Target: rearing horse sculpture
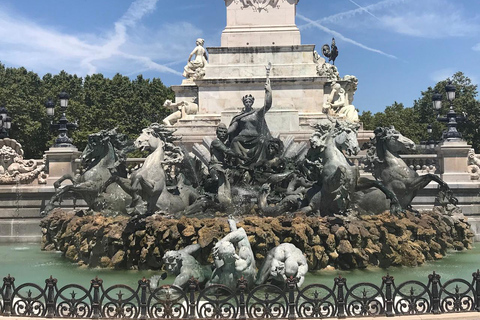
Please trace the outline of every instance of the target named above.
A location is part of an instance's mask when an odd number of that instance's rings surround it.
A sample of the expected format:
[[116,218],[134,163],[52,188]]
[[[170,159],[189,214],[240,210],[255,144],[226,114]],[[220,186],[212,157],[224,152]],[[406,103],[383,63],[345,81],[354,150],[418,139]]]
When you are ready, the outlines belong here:
[[[373,176],[380,181],[397,196],[399,203],[403,209],[411,209],[411,203],[413,199],[421,189],[425,188],[432,180],[438,183],[443,194],[446,200],[455,205],[459,202],[453,195],[447,183],[437,176],[432,174],[419,175],[416,171],[412,169],[400,158],[399,154],[408,152],[415,149],[415,142],[404,136],[393,127],[377,128],[374,132],[375,136],[372,142],[372,146],[368,152],[369,157],[368,161],[373,167]],[[381,197],[377,192],[372,192],[363,199],[366,203],[378,202]]]
[[[178,148],[173,145],[174,136],[172,131],[157,123],[153,123],[148,127],[142,130],[142,133],[134,142],[135,147],[142,150],[147,150],[151,152],[147,157],[141,167],[133,172],[129,178],[125,178],[113,173],[108,180],[104,183],[103,189],[115,182],[126,192],[132,197],[132,206],[134,210],[133,214],[153,213],[158,210],[170,213],[175,213],[186,209],[189,205],[193,204],[199,195],[194,188],[185,184],[181,174],[177,185],[178,195],[172,194],[167,190],[166,177],[165,171],[163,167],[168,162],[181,163],[181,152],[174,152],[176,156],[167,160],[165,158],[166,148],[167,144],[171,150]],[[147,204],[145,209],[144,202]]]
[[[84,199],[90,209],[114,215],[121,213],[125,213],[125,205],[130,204],[130,197],[117,186],[113,186],[109,188],[108,193],[102,193],[102,187],[105,181],[107,181],[111,175],[110,171],[115,170],[118,174],[127,176],[123,166],[126,154],[129,149],[129,142],[126,135],[118,133],[115,128],[111,130],[103,130],[98,133],[89,135],[88,139],[88,143],[81,156],[81,160],[86,166],[86,170],[81,174],[74,176],[70,174],[66,174],[56,181],[54,185],[56,192],[45,209],[41,214],[46,214],[54,208],[56,203],[60,203],[66,193],[73,193],[76,198]],[[70,185],[61,185],[64,180],[69,180],[73,183]]]
[[393,193],[384,186],[381,182],[360,177],[358,167],[353,165],[347,158],[346,155],[350,156],[358,153],[359,149],[357,137],[358,124],[340,121],[333,123],[331,119],[329,123],[324,123],[316,126],[317,131],[313,133],[310,139],[311,148],[306,157],[306,166],[315,167],[311,172],[316,172],[313,178],[317,181],[313,187],[307,192],[307,197],[308,205],[301,209],[305,212],[314,212],[319,210],[321,215],[345,214],[353,207],[354,203],[353,194],[357,191],[371,188],[373,187],[379,189],[390,200],[392,213],[398,211],[398,201]]

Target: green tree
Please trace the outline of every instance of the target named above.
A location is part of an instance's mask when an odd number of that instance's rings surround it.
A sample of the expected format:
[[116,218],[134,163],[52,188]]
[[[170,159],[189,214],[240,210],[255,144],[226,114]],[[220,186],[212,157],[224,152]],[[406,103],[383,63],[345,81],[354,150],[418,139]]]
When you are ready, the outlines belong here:
[[0,64],[0,103],[6,107],[12,119],[12,127],[10,131],[10,137],[14,138],[23,146],[26,156],[34,155],[38,157],[43,153],[45,144],[48,139],[48,134],[46,114],[39,109],[39,105],[41,102],[42,86],[42,82],[38,75],[23,68],[7,68],[2,64]]
[[[105,129],[110,129],[116,127],[133,138],[145,127],[151,123],[160,121],[170,112],[163,107],[164,100],[174,98],[174,92],[162,83],[160,79],[144,79],[141,75],[132,80],[119,74],[115,75],[112,79],[106,78],[101,74],[93,74],[83,78],[61,71],[58,75],[46,74],[42,79],[35,73],[22,68],[7,68],[0,62],[0,105],[5,105],[13,119],[10,136],[22,144],[26,158],[40,158],[43,154],[54,142],[58,133],[49,131],[50,121],[57,122],[60,115],[58,94],[63,91],[67,92],[70,96],[69,104],[66,115],[69,122],[78,121],[79,126],[77,130],[69,132],[69,136],[73,138],[75,144],[80,150],[84,149],[89,134]],[[51,98],[57,107],[54,119],[48,119],[45,110],[45,102]]]
[[[360,119],[363,123],[365,129],[372,130],[380,126],[388,126],[392,125],[405,135],[413,140],[417,143],[421,141],[433,139],[439,141],[442,136],[442,132],[446,129],[446,125],[436,120],[437,116],[445,117],[450,107],[450,103],[447,99],[445,90],[445,86],[451,81],[456,88],[456,98],[453,102],[454,110],[461,116],[464,112],[467,116],[467,121],[458,125],[458,131],[462,133],[464,138],[478,151],[480,147],[480,101],[476,100],[478,92],[477,85],[472,84],[471,80],[461,72],[457,72],[451,78],[438,82],[434,88],[428,87],[426,91],[422,91],[419,99],[414,101],[412,108],[404,108],[403,104],[395,102],[393,105],[386,107],[385,111],[373,114],[368,111],[361,114]],[[433,107],[432,97],[436,90],[443,95],[442,108],[438,113]],[[427,134],[427,125],[432,125],[432,135]]]
[[[452,77],[437,83],[434,88],[429,87],[427,90],[421,93],[422,95],[419,99],[414,101],[414,106],[415,112],[419,115],[419,119],[422,123],[431,124],[433,129],[433,138],[437,140],[441,139],[443,130],[446,130],[446,125],[435,120],[437,115],[445,117],[448,112],[450,107],[450,103],[447,99],[445,88],[447,84],[451,81],[456,89],[456,97],[453,103],[454,110],[461,116],[464,112],[467,116],[467,121],[458,124],[458,131],[462,133],[464,139],[477,150],[480,150],[480,134],[479,130],[480,122],[480,101],[476,100],[477,93],[477,85],[472,84],[471,80],[461,72],[457,72]],[[437,90],[443,97],[441,110],[437,112],[433,109],[432,96]]]
[[369,112],[364,112],[360,117],[360,121],[362,121],[366,130],[373,130],[378,127],[386,127],[393,126],[404,135],[408,137],[417,143],[421,140],[422,136],[420,133],[422,130],[426,130],[426,125],[419,124],[418,116],[415,112],[413,108],[405,108],[403,104],[395,102],[391,106],[387,106],[383,112],[378,112],[373,115]]

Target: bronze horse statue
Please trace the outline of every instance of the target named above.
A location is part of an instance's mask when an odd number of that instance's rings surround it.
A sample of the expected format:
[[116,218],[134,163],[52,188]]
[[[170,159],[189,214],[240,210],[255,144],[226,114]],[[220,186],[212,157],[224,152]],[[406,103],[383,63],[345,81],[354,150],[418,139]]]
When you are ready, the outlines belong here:
[[[115,128],[111,130],[103,130],[97,133],[89,135],[87,145],[81,156],[82,162],[86,168],[84,172],[73,176],[69,174],[64,175],[54,183],[56,192],[42,213],[43,215],[47,214],[54,208],[56,203],[60,203],[65,195],[69,193],[74,195],[74,199],[83,199],[89,208],[96,211],[101,211],[109,215],[126,214],[125,206],[130,204],[131,198],[117,186],[113,186],[106,191],[102,189],[104,183],[109,179],[112,170],[117,172],[117,174],[126,176],[125,164],[126,154],[130,148],[130,143],[126,135],[118,133]],[[72,184],[61,186],[65,180],[70,180]]]
[[[411,209],[411,202],[420,190],[424,188],[432,181],[439,183],[441,195],[450,203],[455,205],[459,202],[453,195],[447,183],[437,176],[429,173],[424,175],[419,175],[415,170],[411,169],[399,155],[415,150],[415,142],[404,136],[393,127],[377,128],[374,132],[375,136],[371,142],[371,146],[367,154],[367,162],[373,169],[373,176],[380,181],[390,190],[395,194],[402,209]],[[386,201],[385,197],[376,190],[370,190],[359,196],[362,207],[375,208],[377,213],[387,209],[385,205]]]
[[167,188],[167,178],[164,166],[167,164],[181,165],[184,157],[182,151],[177,147],[172,144],[175,139],[172,131],[157,123],[153,123],[148,127],[143,130],[139,137],[135,140],[134,145],[136,148],[150,152],[141,167],[133,172],[129,178],[120,175],[113,172],[110,178],[106,179],[102,189],[105,189],[114,183],[119,186],[132,197],[131,214],[143,214],[147,213],[152,214],[157,211],[173,214],[181,211],[192,212],[197,212],[202,210],[201,204],[195,202],[200,195],[193,187],[185,183],[184,175],[180,174],[174,191],[170,192]]
[[357,137],[358,124],[341,121],[331,121],[315,125],[316,130],[310,138],[311,148],[307,154],[305,161],[305,167],[310,168],[308,179],[317,181],[307,193],[306,198],[307,205],[300,209],[306,213],[319,211],[322,216],[338,214],[347,214],[355,205],[354,193],[358,191],[373,188],[384,194],[390,201],[390,210],[395,213],[399,210],[397,197],[379,181],[368,179],[360,176],[358,168],[350,162],[347,156],[356,155],[360,150]]

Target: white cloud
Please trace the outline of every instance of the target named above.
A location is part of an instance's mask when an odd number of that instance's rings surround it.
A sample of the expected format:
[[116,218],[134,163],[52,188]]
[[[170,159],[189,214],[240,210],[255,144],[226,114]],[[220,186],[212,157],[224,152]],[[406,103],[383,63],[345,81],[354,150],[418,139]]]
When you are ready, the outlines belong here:
[[456,70],[452,68],[446,68],[435,71],[431,75],[430,73],[430,78],[436,83],[445,80],[453,75],[457,70]]
[[377,49],[369,47],[356,41],[346,37],[338,32],[330,29],[324,26],[319,23],[308,18],[302,15],[297,13],[297,17],[324,31],[332,35],[337,38],[369,51],[381,54],[382,55],[389,57],[389,58],[398,59],[396,56],[389,54]]
[[[168,34],[171,41],[178,38],[182,39],[181,25],[174,29],[169,25],[165,25],[162,30],[154,32],[138,25],[144,16],[154,11],[158,0],[136,0],[116,23],[110,33],[101,35],[92,34],[76,35],[66,34],[47,26],[40,25],[0,8],[0,52],[2,62],[24,67],[40,72],[57,72],[63,69],[81,75],[99,72],[116,72],[120,70],[125,73],[140,69],[153,70],[160,72],[181,75],[181,73],[165,65],[154,62],[153,60],[158,60],[170,62],[169,56],[172,52],[172,46],[166,45],[157,45],[154,50],[143,50],[151,45],[152,33],[158,38],[162,35]],[[193,45],[184,43],[178,45],[176,49],[184,54],[190,50]],[[189,29],[196,29],[191,25]]]
[[410,12],[401,14],[393,14],[385,15],[381,17],[384,26],[398,33],[416,37],[431,38],[461,37],[473,35],[479,31],[479,25],[467,20],[462,13],[449,10],[434,11],[430,10],[430,12],[420,8]]
[[[430,38],[462,37],[467,36],[476,36],[480,31],[480,17],[474,12],[468,12],[463,6],[461,2],[448,1],[444,0],[385,0],[366,6],[362,6],[354,0],[348,0],[359,8],[350,10],[319,19],[316,22],[326,25],[331,24],[339,25],[346,28],[356,29],[360,28],[365,29],[371,29],[388,30],[392,32],[415,37]],[[300,27],[302,29],[313,26],[310,23]]]

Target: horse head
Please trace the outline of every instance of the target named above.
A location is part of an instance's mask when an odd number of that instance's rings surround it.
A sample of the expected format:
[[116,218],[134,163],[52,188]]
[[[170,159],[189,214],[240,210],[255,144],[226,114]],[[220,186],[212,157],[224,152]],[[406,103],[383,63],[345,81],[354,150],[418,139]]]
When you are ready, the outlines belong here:
[[410,139],[404,136],[399,132],[393,127],[388,127],[378,128],[374,130],[376,146],[377,150],[387,150],[393,154],[397,155],[400,153],[407,153],[411,151],[415,150],[416,147],[414,142]]
[[135,140],[134,144],[137,149],[141,149],[141,151],[148,151],[152,152],[156,150],[158,147],[163,148],[164,144],[164,143],[160,138],[153,128],[149,127],[144,129],[143,128],[142,132],[139,137]]
[[82,154],[81,157],[82,162],[89,168],[93,163],[97,163],[101,159],[105,157],[113,147],[110,141],[110,137],[107,130],[103,130],[97,133],[89,135],[87,145]]
[[142,132],[139,137],[135,140],[134,144],[136,148],[143,150],[154,151],[159,147],[163,149],[166,144],[170,144],[177,139],[173,135],[174,131],[171,130],[165,126],[157,123],[152,123],[150,126],[142,130]]
[[337,121],[333,130],[333,134],[337,148],[343,152],[345,152],[348,156],[357,155],[360,150],[357,138],[357,132],[360,125],[356,123],[352,123],[344,121]]

